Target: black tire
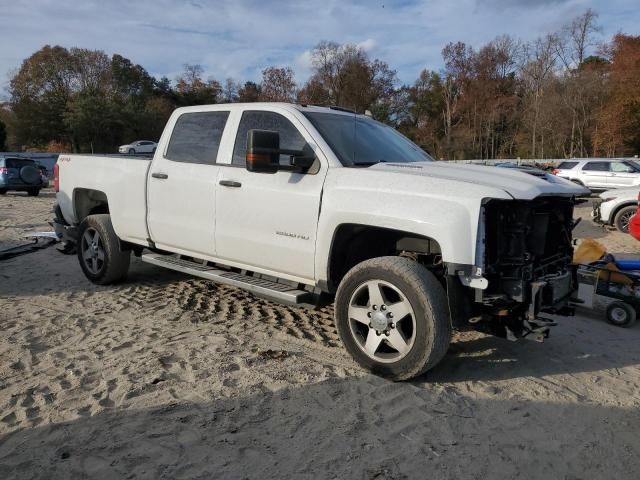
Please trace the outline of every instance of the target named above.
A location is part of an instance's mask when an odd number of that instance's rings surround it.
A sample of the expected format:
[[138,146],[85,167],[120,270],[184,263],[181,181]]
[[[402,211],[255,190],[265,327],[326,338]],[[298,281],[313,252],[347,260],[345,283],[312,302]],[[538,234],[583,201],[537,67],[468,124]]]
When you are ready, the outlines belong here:
[[636,317],[636,311],[632,306],[624,302],[618,301],[620,302],[613,302],[607,307],[606,314],[607,321],[613,325],[620,327],[626,328],[635,323]]
[[[113,228],[109,214],[89,215],[80,225],[79,229],[78,244],[77,252],[80,265],[86,277],[92,282],[99,285],[105,285],[115,283],[126,278],[129,269],[131,252],[121,250],[120,242]],[[83,247],[86,233],[94,234],[96,231],[98,235],[98,245],[102,247],[103,253],[103,259],[96,262],[97,268],[92,272],[89,260],[85,260],[85,251]]]
[[[335,321],[338,332],[343,344],[352,357],[363,367],[378,375],[397,381],[407,380],[422,374],[440,362],[448,350],[451,336],[451,327],[448,304],[445,291],[433,274],[421,265],[407,258],[399,257],[379,257],[362,262],[351,269],[342,280],[338,288],[335,301]],[[379,280],[396,288],[405,296],[413,310],[415,321],[415,329],[412,334],[413,343],[409,350],[398,361],[380,362],[366,354],[361,347],[362,337],[358,340],[353,330],[349,313],[350,303],[359,288],[373,280]]]
[[40,192],[40,189],[29,189],[28,191],[27,189],[28,196],[38,196]]
[[8,190],[6,189],[0,189],[0,195],[4,195],[6,194]]
[[128,154],[133,155],[137,154],[136,153],[135,149],[131,148],[128,150]]
[[35,185],[41,183],[41,174],[39,170],[33,166],[29,165],[26,165],[19,169],[19,176],[26,184],[31,185]]
[[623,233],[628,233],[629,221],[631,217],[635,214],[638,208],[635,204],[632,206],[627,206],[622,208],[616,212],[613,223],[617,230]]

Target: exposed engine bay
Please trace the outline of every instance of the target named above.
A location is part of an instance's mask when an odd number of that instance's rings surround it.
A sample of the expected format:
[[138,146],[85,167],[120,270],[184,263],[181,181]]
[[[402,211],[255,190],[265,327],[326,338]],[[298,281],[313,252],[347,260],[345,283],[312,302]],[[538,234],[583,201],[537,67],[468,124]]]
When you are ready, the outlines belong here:
[[542,197],[531,201],[515,200],[489,200],[483,207],[484,238],[482,254],[484,262],[484,277],[489,281],[486,290],[476,290],[473,310],[478,313],[472,320],[479,329],[511,339],[527,337],[540,341],[548,335],[549,326],[555,325],[552,321],[538,316],[542,313],[565,315],[573,315],[573,309],[567,304],[576,286],[575,270],[571,265],[573,254],[572,236],[574,199],[562,197]]

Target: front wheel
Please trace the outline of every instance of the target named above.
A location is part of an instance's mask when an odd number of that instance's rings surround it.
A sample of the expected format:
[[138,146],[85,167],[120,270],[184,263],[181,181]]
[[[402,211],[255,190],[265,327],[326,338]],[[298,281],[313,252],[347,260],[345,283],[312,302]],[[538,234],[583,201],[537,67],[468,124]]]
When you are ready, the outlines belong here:
[[451,330],[448,306],[445,291],[433,274],[421,265],[409,259],[400,257],[379,257],[362,262],[349,271],[340,283],[336,297],[336,327],[346,349],[359,364],[372,372],[396,381],[405,380],[415,377],[434,367],[445,355],[450,344]]
[[0,189],[0,195],[5,195],[7,193],[7,189]]
[[136,153],[135,149],[131,148],[128,150],[128,154],[132,155],[136,154]]
[[95,284],[104,285],[114,283],[125,278],[127,274],[130,262],[130,251],[122,251],[119,240],[114,230],[108,214],[89,215],[80,225],[77,251],[80,265],[86,277]]
[[634,205],[635,206],[628,206],[621,209],[616,213],[614,220],[614,224],[617,230],[623,233],[629,233],[629,223],[631,219],[636,213],[638,207]]

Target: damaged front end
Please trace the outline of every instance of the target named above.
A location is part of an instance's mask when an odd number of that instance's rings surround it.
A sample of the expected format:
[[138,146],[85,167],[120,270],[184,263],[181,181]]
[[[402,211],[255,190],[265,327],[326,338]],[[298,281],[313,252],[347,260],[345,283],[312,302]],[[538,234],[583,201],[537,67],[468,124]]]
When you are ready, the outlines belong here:
[[489,200],[483,205],[480,225],[484,227],[478,240],[479,250],[483,267],[483,276],[486,282],[483,289],[476,289],[473,301],[475,314],[470,321],[476,329],[510,339],[525,338],[541,341],[548,336],[550,326],[556,324],[540,314],[573,315],[573,310],[569,305],[569,300],[577,285],[575,270],[572,266],[573,250],[572,240],[574,199],[563,197],[540,197],[533,200]]

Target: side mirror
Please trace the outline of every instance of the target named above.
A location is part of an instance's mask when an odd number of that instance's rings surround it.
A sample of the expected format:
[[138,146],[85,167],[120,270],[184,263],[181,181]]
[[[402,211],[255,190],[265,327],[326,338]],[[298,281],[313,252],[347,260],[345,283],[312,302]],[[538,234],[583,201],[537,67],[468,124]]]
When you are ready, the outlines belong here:
[[279,168],[280,143],[278,132],[252,129],[248,131],[247,136],[246,159],[246,170],[258,173],[276,173]]

